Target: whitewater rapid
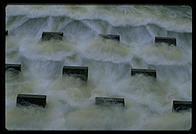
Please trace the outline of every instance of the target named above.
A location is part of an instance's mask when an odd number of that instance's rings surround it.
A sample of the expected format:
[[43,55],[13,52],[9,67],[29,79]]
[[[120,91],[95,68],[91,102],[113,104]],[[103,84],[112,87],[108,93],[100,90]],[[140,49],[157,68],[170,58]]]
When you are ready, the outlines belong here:
[[[188,112],[178,113],[172,112],[172,102],[174,99],[185,100],[192,100],[192,10],[190,6],[132,5],[26,5],[8,5],[6,8],[6,30],[8,30],[8,35],[6,37],[6,64],[16,63],[23,65],[23,70],[18,75],[6,70],[6,79],[5,83],[6,101],[6,128],[10,130],[99,130],[186,130],[191,129],[192,119],[192,112]],[[16,96],[21,93],[43,94],[47,96],[47,104],[46,108],[34,107],[16,107]],[[63,66],[75,66],[88,66],[88,79],[87,83],[75,78],[61,75]],[[121,97],[125,98],[126,108],[112,107],[103,107],[95,105],[95,98],[100,96],[113,97]],[[137,68],[156,69],[157,73],[157,80],[141,75],[131,76],[130,68]],[[63,32],[64,36],[62,41],[57,41],[53,40],[44,42],[40,41],[42,33],[46,31],[51,32]],[[177,47],[158,44],[157,47],[154,42],[155,36],[176,37]],[[99,34],[116,34],[120,35],[120,42],[100,39]]]

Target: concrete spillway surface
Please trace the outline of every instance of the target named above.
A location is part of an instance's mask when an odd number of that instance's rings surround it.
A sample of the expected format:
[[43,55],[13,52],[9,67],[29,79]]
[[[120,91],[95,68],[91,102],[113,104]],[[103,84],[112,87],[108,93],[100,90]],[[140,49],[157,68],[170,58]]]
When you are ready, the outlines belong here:
[[125,104],[124,98],[120,98],[108,97],[96,97],[95,100],[95,104],[98,105],[110,106],[113,105],[123,106],[124,108]]
[[17,71],[21,71],[21,64],[6,64],[5,67],[6,70],[12,71],[17,70]]
[[64,66],[63,69],[63,74],[65,74],[71,76],[80,78],[82,80],[87,81],[88,79],[88,67],[78,66]]
[[173,110],[172,108],[173,112],[189,111],[191,108],[192,110],[192,101],[186,101],[174,100],[173,103]]
[[62,40],[63,38],[63,32],[43,32],[42,35],[42,39],[43,41],[47,41],[52,39],[53,40]]
[[[21,64],[21,71],[14,70],[20,73],[16,75],[11,71],[6,71],[5,75],[5,127],[9,130],[189,130],[192,126],[192,110],[184,110],[184,112],[172,112],[172,102],[174,99],[179,100],[192,100],[192,9],[186,6],[146,5],[37,5],[10,5],[6,6],[6,21],[5,29],[9,32],[5,39],[5,63],[17,63]],[[31,99],[25,98],[30,101],[30,105],[20,107],[16,106],[16,96],[19,94],[28,94],[47,95],[47,103],[44,109],[41,104],[32,108]],[[160,37],[175,38],[178,47],[170,47],[167,42],[159,42],[155,43],[155,37]],[[155,69],[156,71],[149,72],[141,70],[139,72],[136,70],[131,72],[131,68],[136,69]],[[96,104],[95,104],[95,97],[107,97],[98,99]],[[87,68],[75,68],[74,66]],[[101,38],[99,34],[105,35]],[[68,68],[64,66],[72,66]],[[116,99],[119,96],[120,100]]]
[[18,94],[17,97],[17,106],[25,106],[36,105],[44,107],[46,106],[46,95],[41,95],[27,94]]
[[155,37],[155,43],[167,43],[169,46],[173,46],[171,45],[176,46],[176,39],[175,38],[165,37]]
[[131,69],[131,75],[133,75],[133,76],[137,74],[142,74],[146,76],[151,76],[155,78],[156,78],[156,70],[150,69]]
[[120,35],[106,34],[100,34],[98,35],[104,39],[108,39],[113,40],[120,41]]

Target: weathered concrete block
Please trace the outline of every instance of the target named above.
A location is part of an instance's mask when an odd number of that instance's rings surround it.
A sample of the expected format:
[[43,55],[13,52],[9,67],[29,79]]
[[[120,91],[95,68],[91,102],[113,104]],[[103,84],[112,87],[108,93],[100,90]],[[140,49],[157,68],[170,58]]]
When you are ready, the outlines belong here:
[[147,76],[151,76],[156,78],[156,70],[150,69],[131,69],[131,75],[142,74],[143,74]]
[[105,39],[109,39],[113,40],[120,41],[120,35],[116,35],[108,34],[104,35],[106,34],[100,34],[98,35]]
[[125,105],[125,103],[124,98],[117,98],[103,97],[96,97],[95,100],[95,104],[98,105],[107,105],[105,106],[112,105],[119,105],[124,107]]
[[15,69],[13,70],[21,71],[21,64],[6,64],[5,67],[6,70],[10,70]]
[[172,111],[174,112],[178,112],[186,110],[190,110],[192,107],[192,101],[184,101],[174,100],[173,103],[173,107]]
[[155,43],[166,43],[171,46],[172,45],[176,46],[176,39],[175,38],[161,37],[155,37]]
[[38,95],[24,94],[18,94],[17,97],[17,106],[23,105],[21,106],[29,106],[33,104],[36,105],[44,107],[46,106],[46,95]]
[[63,74],[65,74],[75,77],[77,77],[85,81],[87,81],[88,77],[88,67],[76,66],[64,66],[63,69]]
[[42,35],[42,40],[45,41],[53,39],[54,40],[62,40],[63,38],[63,32],[43,32]]

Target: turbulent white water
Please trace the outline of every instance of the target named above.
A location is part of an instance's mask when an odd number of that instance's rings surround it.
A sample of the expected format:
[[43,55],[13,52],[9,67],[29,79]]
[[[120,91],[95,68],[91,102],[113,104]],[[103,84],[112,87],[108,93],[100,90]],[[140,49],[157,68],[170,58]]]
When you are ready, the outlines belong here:
[[[186,130],[191,128],[192,111],[188,112],[178,113],[172,112],[172,102],[174,99],[185,100],[192,100],[192,9],[187,6],[164,6],[120,5],[122,6],[108,5],[52,5],[8,5],[6,8],[6,30],[8,30],[8,36],[6,36],[6,63],[21,63],[24,69],[18,75],[6,70],[6,128],[10,130],[19,130],[23,129],[32,130],[137,130]],[[16,107],[16,95],[22,93],[42,94],[47,95],[47,103],[46,108],[34,107]],[[62,68],[66,65],[71,66],[75,65],[88,66],[88,81],[86,84],[78,79],[72,77],[62,76]],[[126,107],[103,107],[95,105],[95,97],[99,96],[114,97],[121,97],[125,98]],[[156,69],[157,73],[157,80],[141,75],[131,76],[130,68],[149,68]],[[53,41],[40,42],[41,35],[43,31],[56,32],[64,32],[64,37],[62,41]],[[154,40],[155,36],[174,37],[177,41],[177,46],[173,47],[165,45],[155,45]],[[100,34],[116,34],[120,35],[120,42],[109,40],[104,40],[97,35]]]

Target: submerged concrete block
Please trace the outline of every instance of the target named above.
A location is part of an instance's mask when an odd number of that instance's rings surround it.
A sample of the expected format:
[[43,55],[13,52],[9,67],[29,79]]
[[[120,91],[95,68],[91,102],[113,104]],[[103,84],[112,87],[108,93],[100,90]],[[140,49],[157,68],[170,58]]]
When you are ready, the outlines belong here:
[[88,77],[88,67],[76,66],[64,66],[63,69],[63,74],[66,74],[70,76],[77,77],[85,81],[87,81]]
[[8,36],[8,30],[6,30],[5,35]]
[[172,111],[174,112],[178,112],[186,110],[190,110],[192,107],[192,101],[184,101],[174,100],[173,103],[173,107]]
[[143,74],[147,76],[151,76],[156,78],[156,70],[150,69],[131,69],[131,75],[142,74]]
[[155,37],[155,43],[166,43],[171,46],[172,45],[176,46],[176,39],[175,38],[161,37]]
[[119,105],[124,107],[125,105],[125,103],[124,98],[117,98],[103,97],[96,97],[95,100],[95,104],[98,105],[107,105],[105,106],[112,105]]
[[105,39],[109,39],[113,40],[120,41],[120,35],[116,35],[108,34],[100,34],[98,35]]
[[19,71],[21,71],[21,64],[6,64],[5,67],[6,70],[14,70],[12,69]]
[[62,40],[63,38],[63,32],[43,32],[42,35],[42,40],[45,41],[53,39],[54,40]]
[[46,106],[46,95],[39,95],[25,94],[18,94],[17,97],[17,106],[21,106],[19,105],[25,106],[29,106],[33,104],[36,105],[44,107]]

